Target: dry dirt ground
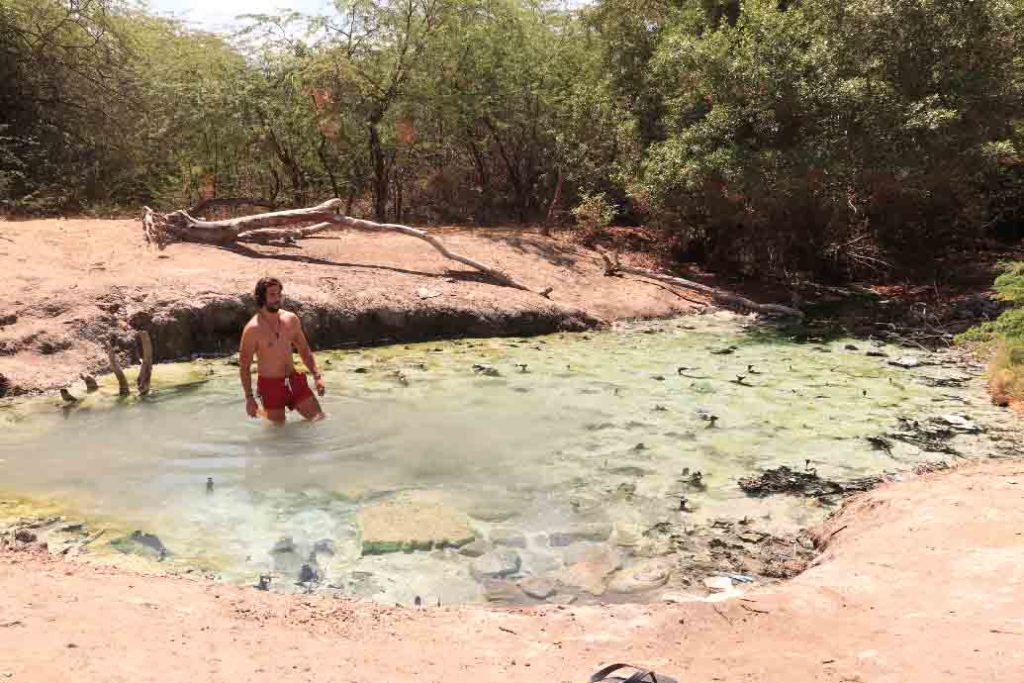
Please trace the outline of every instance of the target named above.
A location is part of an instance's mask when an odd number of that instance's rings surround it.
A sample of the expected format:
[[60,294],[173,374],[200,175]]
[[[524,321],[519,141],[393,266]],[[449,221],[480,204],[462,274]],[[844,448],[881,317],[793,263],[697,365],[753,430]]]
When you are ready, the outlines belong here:
[[853,498],[817,532],[826,549],[810,569],[789,582],[716,603],[689,602],[591,607],[485,608],[390,608],[329,598],[290,597],[190,579],[134,574],[59,561],[39,552],[0,552],[0,680],[37,683],[76,681],[143,682],[440,681],[581,681],[601,663],[623,660],[651,666],[684,682],[1020,683],[1024,673],[1024,462],[1005,460],[968,464],[953,470],[886,485]]
[[[460,264],[447,260],[420,240],[396,234],[334,233],[286,247],[244,246],[232,250],[194,244],[174,244],[162,251],[145,245],[139,221],[55,219],[0,223],[0,266],[5,289],[0,304],[0,378],[11,394],[57,388],[85,371],[106,372],[105,352],[98,343],[114,330],[152,320],[158,360],[200,352],[231,352],[241,325],[252,310],[250,294],[258,277],[272,273],[284,280],[286,294],[311,314],[311,341],[323,347],[346,343],[461,335],[524,334],[586,328],[604,321],[636,317],[660,317],[691,310],[702,303],[698,297],[683,298],[660,284],[633,278],[605,277],[597,256],[560,239],[546,239],[529,231],[510,229],[443,229],[435,231],[453,250],[498,267],[537,290],[554,287],[550,299],[494,284]],[[122,334],[120,349],[131,361],[133,334]]]

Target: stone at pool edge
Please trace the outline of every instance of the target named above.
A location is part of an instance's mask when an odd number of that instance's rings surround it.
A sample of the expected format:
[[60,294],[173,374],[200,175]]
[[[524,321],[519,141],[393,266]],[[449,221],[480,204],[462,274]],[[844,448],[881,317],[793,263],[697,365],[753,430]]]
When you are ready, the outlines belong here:
[[494,547],[488,542],[479,538],[461,547],[458,552],[462,555],[473,558],[479,557],[491,550]]
[[550,532],[548,536],[550,545],[554,547],[563,547],[581,541],[593,541],[598,542],[607,540],[611,536],[613,528],[611,524],[602,522],[595,522],[567,530]]
[[474,559],[471,565],[471,574],[478,580],[502,578],[518,572],[521,566],[521,559],[516,551],[509,548],[496,548]]
[[520,582],[519,587],[527,596],[544,601],[555,593],[557,588],[555,582],[548,578],[544,577],[530,577]]
[[608,589],[613,592],[623,594],[629,594],[642,592],[663,586],[668,581],[671,571],[671,566],[667,561],[646,559],[612,574],[608,581]]
[[474,541],[475,535],[470,526],[469,517],[460,511],[441,502],[414,500],[391,500],[366,506],[357,513],[357,523],[359,530],[363,555],[380,554],[448,547],[460,547]]
[[125,554],[132,554],[163,561],[170,553],[159,538],[155,535],[136,530],[131,535],[113,540],[108,544],[113,548]]

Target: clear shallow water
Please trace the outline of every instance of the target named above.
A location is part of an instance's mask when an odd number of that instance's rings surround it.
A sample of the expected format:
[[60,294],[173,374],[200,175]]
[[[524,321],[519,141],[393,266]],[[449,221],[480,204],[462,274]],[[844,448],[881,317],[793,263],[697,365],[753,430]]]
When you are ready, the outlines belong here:
[[[104,392],[67,411],[51,404],[0,411],[0,490],[71,501],[78,510],[158,534],[176,559],[215,568],[230,580],[254,581],[259,574],[274,572],[289,583],[299,568],[271,552],[281,538],[290,537],[300,557],[328,539],[335,553],[318,557],[325,585],[379,600],[410,602],[413,595],[435,596],[448,603],[483,599],[481,585],[470,573],[470,559],[452,550],[361,556],[358,509],[415,491],[469,515],[478,538],[515,537],[523,575],[545,575],[566,564],[565,549],[552,543],[552,535],[596,526],[642,531],[661,521],[677,522],[682,468],[703,471],[707,492],[686,494],[695,510],[686,521],[753,514],[775,529],[787,530],[822,517],[823,510],[799,499],[750,500],[741,493],[735,480],[764,466],[813,464],[821,475],[845,478],[907,468],[914,462],[942,457],[896,442],[891,454],[872,448],[865,438],[894,428],[898,415],[920,418],[957,412],[979,420],[1002,419],[976,391],[927,386],[926,379],[963,374],[937,365],[902,371],[866,354],[869,344],[847,351],[845,342],[793,345],[726,313],[623,327],[607,332],[528,339],[463,340],[319,354],[329,392],[323,403],[329,419],[316,425],[294,421],[282,429],[245,418],[236,369],[221,361],[155,369],[156,380],[203,379],[186,386],[158,388],[149,400],[120,404]],[[473,365],[492,367],[500,376],[491,376]]]

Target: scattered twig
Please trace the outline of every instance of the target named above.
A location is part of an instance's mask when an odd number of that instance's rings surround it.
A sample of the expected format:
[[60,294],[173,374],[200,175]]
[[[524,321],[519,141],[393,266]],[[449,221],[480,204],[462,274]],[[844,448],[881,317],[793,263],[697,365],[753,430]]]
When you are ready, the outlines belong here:
[[726,621],[730,625],[732,625],[732,620],[715,604],[712,605],[714,611]]

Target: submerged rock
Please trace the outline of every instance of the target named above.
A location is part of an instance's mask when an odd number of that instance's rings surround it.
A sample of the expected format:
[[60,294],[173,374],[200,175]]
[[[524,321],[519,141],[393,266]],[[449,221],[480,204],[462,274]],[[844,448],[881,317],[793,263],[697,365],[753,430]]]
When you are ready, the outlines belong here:
[[475,558],[480,556],[490,551],[494,547],[489,543],[482,539],[476,539],[471,542],[463,546],[459,549],[459,553],[464,556]]
[[555,583],[550,579],[542,577],[531,577],[520,582],[519,585],[522,591],[528,596],[536,599],[545,600],[555,593],[556,589]]
[[608,523],[598,522],[584,525],[567,530],[556,531],[549,533],[549,541],[550,545],[559,547],[566,546],[579,541],[604,541],[608,539],[612,531],[612,525]]
[[314,544],[313,553],[319,555],[330,555],[332,556],[336,554],[336,547],[334,541],[331,539],[321,539]]
[[516,529],[504,527],[500,527],[492,530],[489,536],[491,542],[497,545],[510,546],[521,548],[526,548],[526,537],[522,532]]
[[559,572],[555,576],[560,583],[567,586],[581,589],[593,595],[602,595],[606,589],[605,580],[608,575],[621,567],[622,562],[619,553],[609,546],[600,545],[583,548],[574,548],[567,554],[566,561],[572,564]]
[[319,568],[315,563],[306,563],[301,566],[298,578],[298,583],[317,583],[321,580],[321,576]]
[[157,535],[136,530],[129,536],[111,541],[110,546],[123,553],[150,557],[162,562],[170,553]]
[[470,526],[468,516],[458,510],[438,502],[415,500],[393,500],[365,507],[359,511],[357,518],[363,554],[378,554],[391,552],[421,550],[451,546],[458,547],[470,542],[476,537]]
[[668,581],[670,574],[669,562],[662,560],[645,560],[617,572],[610,577],[608,584],[608,589],[617,593],[628,594],[641,592],[660,587]]
[[918,358],[911,356],[906,356],[888,361],[890,365],[906,369],[909,369],[919,367],[922,363]]
[[521,559],[516,551],[506,548],[492,550],[474,559],[471,568],[471,572],[475,578],[479,579],[504,577],[520,571]]
[[494,602],[511,603],[521,601],[522,594],[518,586],[514,583],[506,580],[498,579],[485,579],[482,583],[485,599],[490,602]]
[[270,550],[274,572],[287,575],[294,575],[299,572],[303,562],[291,537],[281,537]]

